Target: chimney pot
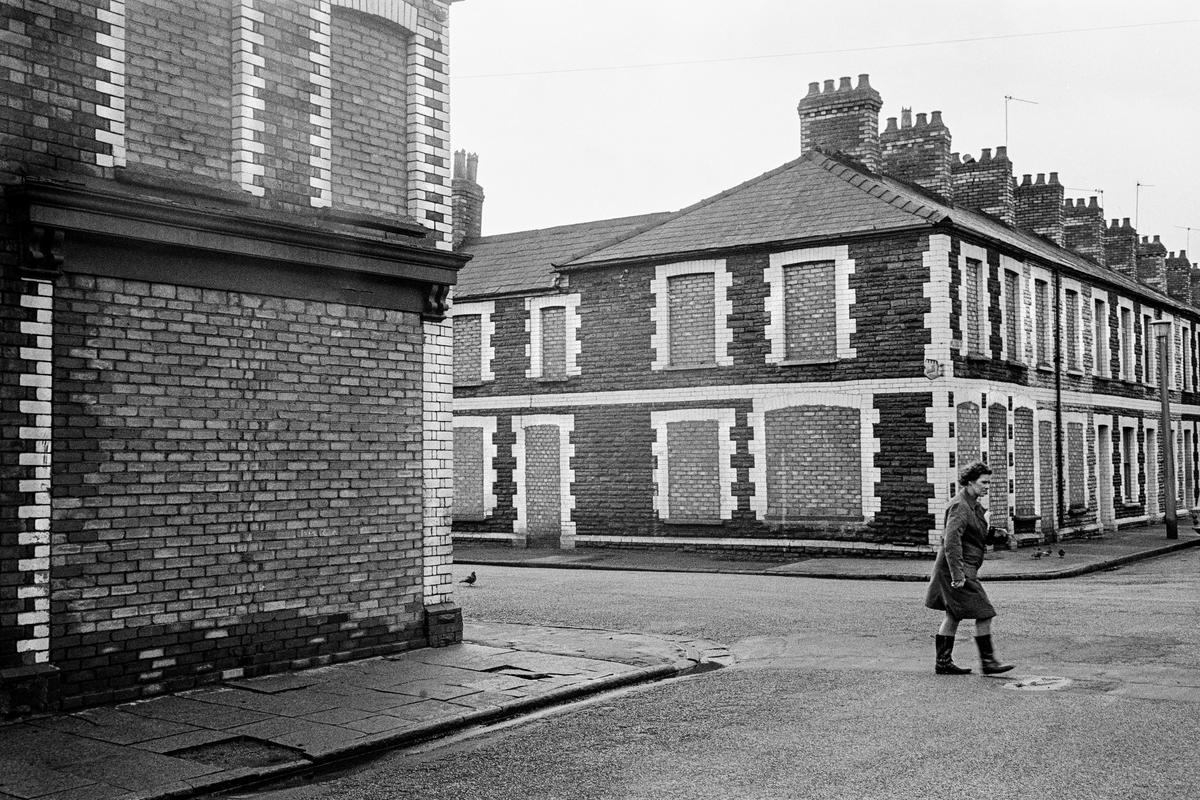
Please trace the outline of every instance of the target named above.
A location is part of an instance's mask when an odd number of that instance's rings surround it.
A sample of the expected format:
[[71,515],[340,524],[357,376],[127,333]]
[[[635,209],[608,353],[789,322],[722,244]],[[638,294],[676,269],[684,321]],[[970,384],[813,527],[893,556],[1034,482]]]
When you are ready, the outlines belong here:
[[834,91],[834,79],[825,79],[823,87],[823,92],[830,92]]
[[852,90],[851,78],[848,76],[841,77],[839,82],[838,91],[843,91]]
[[1098,204],[1098,200],[1097,196],[1091,196],[1089,203],[1089,208],[1099,208]]
[[869,74],[864,73],[858,75],[858,83],[857,88],[860,90],[867,89],[871,89],[869,81]]
[[939,110],[931,112],[930,124],[932,125],[939,126],[944,125],[941,114],[943,113]]
[[1147,244],[1149,241],[1149,237],[1146,235],[1141,236],[1141,240],[1143,244]]
[[1032,174],[1024,174],[1022,178],[1021,186],[1031,185],[1032,181]]
[[897,117],[888,117],[887,120],[886,131],[890,132],[898,130],[897,121]]
[[1156,243],[1160,243],[1160,235],[1155,234],[1153,237],[1153,242]]
[[928,127],[927,113],[918,113],[916,117],[916,127]]
[[808,95],[814,95],[820,93],[820,83],[815,81],[809,83]]
[[1122,228],[1132,228],[1130,222],[1130,218],[1122,218]]
[[902,107],[901,116],[901,128],[908,128],[912,126],[912,119],[911,108]]
[[989,162],[992,158],[992,148],[983,148],[981,152],[980,163]]
[[1046,183],[1045,178],[1045,173],[1038,173],[1035,183],[1039,185],[1043,185]]
[[998,146],[996,149],[996,153],[995,158],[999,160],[1007,160],[1007,146]]
[[1059,180],[1057,172],[1051,172],[1049,175],[1049,185],[1059,185]]
[[1168,258],[1174,260],[1175,258],[1175,252],[1173,251],[1169,251],[1169,253]]

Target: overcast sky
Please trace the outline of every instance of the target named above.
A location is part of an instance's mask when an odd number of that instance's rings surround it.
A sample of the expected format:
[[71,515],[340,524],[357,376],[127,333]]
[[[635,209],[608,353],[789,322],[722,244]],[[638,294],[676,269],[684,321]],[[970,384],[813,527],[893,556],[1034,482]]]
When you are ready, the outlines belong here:
[[820,3],[785,0],[462,0],[451,9],[451,116],[453,147],[479,154],[479,181],[484,188],[483,233],[492,234],[660,211],[677,210],[783,164],[800,155],[797,104],[811,82],[866,73],[883,98],[880,125],[907,106],[917,113],[941,110],[956,152],[974,154],[1006,143],[1006,94],[1021,99],[1007,102],[1007,141],[1016,176],[1057,171],[1071,198],[1102,194],[1106,218],[1136,218],[1140,235],[1160,235],[1168,250],[1188,249],[1193,262],[1200,258],[1200,7],[1183,0],[996,0],[986,3],[939,0]]

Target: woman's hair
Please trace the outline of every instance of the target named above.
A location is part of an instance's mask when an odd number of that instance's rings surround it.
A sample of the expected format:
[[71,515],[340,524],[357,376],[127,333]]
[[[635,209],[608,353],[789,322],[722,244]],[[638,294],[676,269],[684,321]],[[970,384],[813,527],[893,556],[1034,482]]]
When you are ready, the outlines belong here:
[[992,474],[993,472],[988,465],[980,461],[971,464],[963,468],[960,472],[958,481],[960,485],[965,486],[977,480],[982,476]]

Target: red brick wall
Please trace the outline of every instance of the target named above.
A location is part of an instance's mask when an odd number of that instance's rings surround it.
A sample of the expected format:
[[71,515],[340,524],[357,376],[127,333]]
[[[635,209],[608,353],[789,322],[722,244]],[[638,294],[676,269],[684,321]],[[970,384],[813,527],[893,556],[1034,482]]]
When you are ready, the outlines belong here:
[[413,314],[136,282],[72,276],[60,284],[55,339],[58,374],[55,386],[52,657],[63,671],[67,703],[126,696],[217,679],[224,670],[262,671],[405,648],[421,640],[421,329]]

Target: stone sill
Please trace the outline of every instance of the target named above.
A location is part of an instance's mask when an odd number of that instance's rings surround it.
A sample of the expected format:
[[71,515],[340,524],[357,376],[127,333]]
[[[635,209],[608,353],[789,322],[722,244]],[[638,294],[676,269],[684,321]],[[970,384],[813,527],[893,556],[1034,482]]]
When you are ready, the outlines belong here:
[[1065,370],[1065,374],[1075,377],[1082,378],[1085,374],[1083,370],[1074,368],[1070,368]]
[[1051,364],[1039,363],[1036,367],[1037,370],[1042,372],[1053,373],[1055,368]]
[[536,377],[532,379],[539,383],[552,384],[561,384],[565,383],[569,380],[569,376],[565,376],[563,377]]
[[820,365],[836,365],[840,359],[835,358],[833,359],[797,359],[785,360],[775,363],[779,366],[797,366]]
[[666,525],[676,525],[681,526],[685,525],[704,526],[719,526],[723,525],[725,521],[720,519],[678,519],[666,518],[659,521]]
[[666,365],[658,368],[661,371],[676,371],[717,369],[721,365],[714,363],[710,364],[696,365]]

